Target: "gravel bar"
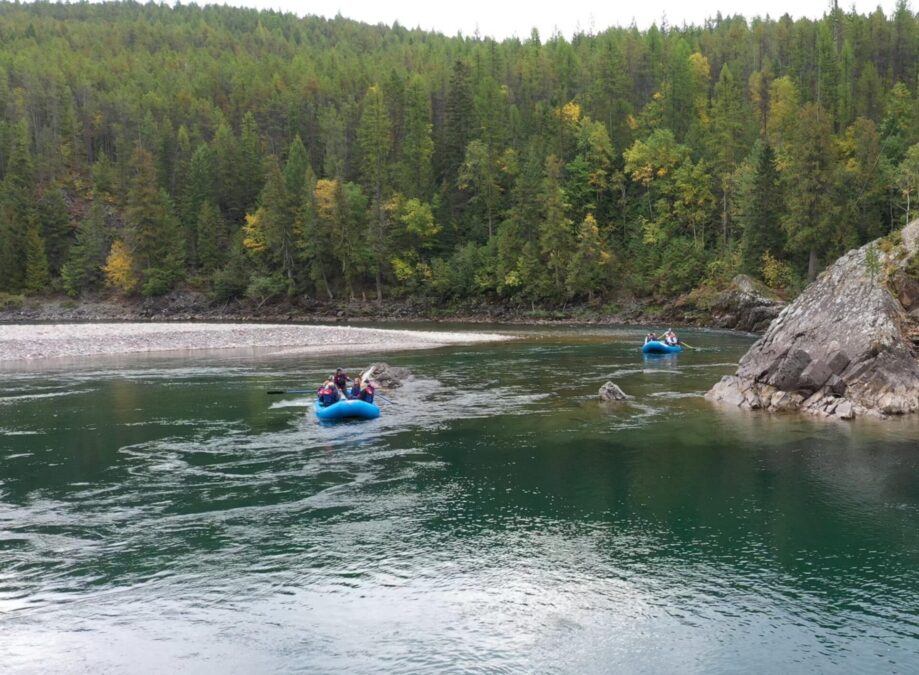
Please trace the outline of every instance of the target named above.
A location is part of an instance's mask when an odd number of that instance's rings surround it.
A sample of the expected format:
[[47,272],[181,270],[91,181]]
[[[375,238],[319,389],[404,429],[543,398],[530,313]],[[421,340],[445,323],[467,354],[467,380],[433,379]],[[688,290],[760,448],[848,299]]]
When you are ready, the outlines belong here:
[[274,353],[295,354],[396,351],[509,340],[510,336],[491,333],[396,330],[343,326],[271,324],[181,323],[156,324],[144,323],[63,324],[36,324],[0,325],[0,362],[44,359],[60,357],[76,357],[188,350],[274,348]]

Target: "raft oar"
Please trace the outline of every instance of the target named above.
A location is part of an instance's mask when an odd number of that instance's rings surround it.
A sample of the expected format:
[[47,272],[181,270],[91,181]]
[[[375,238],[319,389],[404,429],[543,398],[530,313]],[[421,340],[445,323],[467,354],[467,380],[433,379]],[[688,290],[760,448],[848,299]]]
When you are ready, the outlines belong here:
[[393,401],[378,393],[374,393],[375,397],[380,399],[385,402],[392,404],[396,404]]
[[687,348],[694,350],[698,348],[692,346],[687,343],[681,341],[677,344],[679,344]]
[[295,394],[301,394],[316,393],[312,390],[300,389],[289,389],[287,390],[268,390],[265,394],[272,395]]

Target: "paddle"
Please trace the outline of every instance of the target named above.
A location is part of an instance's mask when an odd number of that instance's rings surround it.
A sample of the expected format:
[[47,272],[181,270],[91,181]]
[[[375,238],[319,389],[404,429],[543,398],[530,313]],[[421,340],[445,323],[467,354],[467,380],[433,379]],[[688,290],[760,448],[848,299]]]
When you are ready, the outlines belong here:
[[695,350],[697,348],[690,345],[689,344],[682,341],[679,341],[678,345],[679,344],[684,347]]
[[265,394],[272,395],[295,394],[301,394],[316,393],[312,390],[300,389],[289,389],[287,390],[268,390]]

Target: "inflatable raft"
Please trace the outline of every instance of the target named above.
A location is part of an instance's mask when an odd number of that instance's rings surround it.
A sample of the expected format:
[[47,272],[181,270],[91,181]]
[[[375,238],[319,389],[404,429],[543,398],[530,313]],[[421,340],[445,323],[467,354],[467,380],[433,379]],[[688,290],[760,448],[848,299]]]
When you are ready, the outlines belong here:
[[343,399],[331,405],[327,406],[322,406],[317,402],[315,409],[316,414],[319,419],[326,420],[333,420],[350,418],[371,419],[379,417],[380,413],[380,408],[374,404],[359,400],[347,400]]
[[684,351],[681,345],[667,345],[666,343],[659,341],[649,341],[643,345],[642,350],[643,354],[663,354],[678,353]]

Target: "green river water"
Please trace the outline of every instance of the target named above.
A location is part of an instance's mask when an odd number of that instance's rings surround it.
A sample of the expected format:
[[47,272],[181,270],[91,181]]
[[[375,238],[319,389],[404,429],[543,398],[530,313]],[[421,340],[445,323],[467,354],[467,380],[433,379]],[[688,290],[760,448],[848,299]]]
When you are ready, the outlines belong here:
[[[0,672],[254,673],[467,672],[599,673],[604,672],[919,672],[919,424],[908,421],[843,423],[715,409],[700,395],[734,366],[753,339],[698,330],[683,336],[700,350],[644,360],[637,329],[574,328],[561,330],[512,330],[524,337],[509,343],[388,354],[385,361],[410,368],[416,377],[390,396],[380,420],[325,426],[316,422],[305,396],[268,397],[265,389],[315,384],[336,365],[358,371],[372,356],[310,357],[237,352],[88,359],[2,366],[0,383]],[[635,398],[624,404],[599,404],[596,389],[610,378]]]

